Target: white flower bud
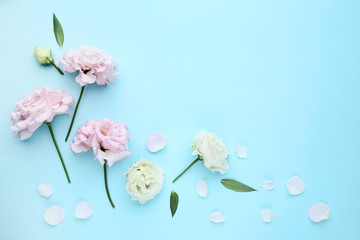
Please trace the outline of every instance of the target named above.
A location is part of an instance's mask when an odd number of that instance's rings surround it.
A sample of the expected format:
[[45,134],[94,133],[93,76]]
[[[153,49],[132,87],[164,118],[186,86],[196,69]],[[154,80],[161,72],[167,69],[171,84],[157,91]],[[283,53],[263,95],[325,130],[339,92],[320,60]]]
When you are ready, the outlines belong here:
[[37,45],[34,50],[33,52],[33,56],[36,58],[39,63],[45,65],[50,64],[53,59],[51,53],[51,49],[45,48],[40,47],[42,46]]

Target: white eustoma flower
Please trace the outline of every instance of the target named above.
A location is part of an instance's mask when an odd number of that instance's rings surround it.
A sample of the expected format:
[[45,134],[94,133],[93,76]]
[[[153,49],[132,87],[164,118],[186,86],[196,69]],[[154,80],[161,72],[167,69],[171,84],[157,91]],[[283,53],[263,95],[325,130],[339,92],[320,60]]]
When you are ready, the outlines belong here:
[[225,146],[221,139],[217,137],[215,133],[211,133],[207,131],[200,131],[195,137],[192,147],[195,148],[193,155],[197,155],[203,160],[205,165],[209,170],[213,171],[217,171],[223,174],[228,170],[228,165],[226,160],[228,153],[228,151]]
[[33,52],[33,56],[36,58],[39,63],[44,65],[51,64],[51,63],[53,60],[51,53],[51,49],[45,48],[40,47],[42,46],[37,45],[34,50]]
[[132,201],[133,200],[139,201],[142,205],[143,204],[152,199],[161,191],[163,185],[164,175],[162,168],[158,165],[145,159],[141,159],[130,168],[129,168],[128,172],[124,174],[127,180],[126,188],[128,192],[132,197]]

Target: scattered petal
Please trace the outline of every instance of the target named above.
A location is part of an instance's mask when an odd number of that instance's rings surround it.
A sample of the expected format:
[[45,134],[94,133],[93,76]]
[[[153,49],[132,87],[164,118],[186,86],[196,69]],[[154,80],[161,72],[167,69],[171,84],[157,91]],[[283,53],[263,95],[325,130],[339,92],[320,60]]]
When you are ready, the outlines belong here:
[[267,223],[272,222],[272,221],[274,218],[274,214],[272,210],[270,209],[262,209],[260,212],[261,217],[264,222]]
[[207,181],[201,180],[197,182],[196,187],[197,194],[201,197],[205,198],[207,196],[208,192],[208,186],[206,182]]
[[165,135],[164,135],[160,132],[156,132],[152,133],[148,136],[146,146],[147,144],[147,147],[150,152],[156,152],[164,148],[166,144],[166,139]]
[[221,214],[222,213],[218,211],[213,213],[210,216],[210,221],[214,222],[215,223],[220,223],[225,221],[227,219]]
[[273,190],[275,187],[275,182],[268,180],[264,180],[262,185],[261,185],[264,189],[269,190]]
[[44,184],[40,183],[42,184],[38,184],[37,188],[39,195],[45,198],[49,198],[50,197],[52,193],[52,189],[50,185],[48,184]]
[[78,203],[75,210],[75,217],[79,219],[87,219],[91,217],[93,213],[92,207],[88,202],[82,201]]
[[294,176],[290,178],[287,183],[287,188],[290,195],[298,195],[302,193],[305,189],[305,184],[303,180],[299,177],[298,176]]
[[236,146],[236,152],[239,158],[247,158],[247,151],[246,147],[240,146]]
[[50,225],[54,226],[60,223],[64,220],[64,213],[63,209],[59,206],[52,206],[49,208],[47,208],[44,214],[44,220]]
[[320,202],[314,204],[310,207],[308,215],[310,219],[314,222],[318,222],[329,219],[330,217],[330,208],[327,204]]

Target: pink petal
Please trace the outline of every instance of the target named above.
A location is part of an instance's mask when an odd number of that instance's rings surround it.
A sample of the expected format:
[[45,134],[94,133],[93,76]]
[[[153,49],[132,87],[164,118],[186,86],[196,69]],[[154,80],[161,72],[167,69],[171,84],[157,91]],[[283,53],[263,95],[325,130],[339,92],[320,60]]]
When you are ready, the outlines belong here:
[[210,216],[210,221],[214,222],[215,223],[220,223],[225,221],[227,219],[221,214],[222,213],[218,211],[213,213]]
[[162,133],[158,132],[153,132],[155,133],[152,133],[148,136],[146,145],[147,145],[148,150],[151,152],[156,152],[164,148],[166,144],[166,138]]
[[263,209],[260,211],[260,215],[262,219],[265,223],[267,223],[271,222],[274,218],[274,214],[272,210],[270,209]]
[[64,220],[64,213],[63,209],[59,206],[52,206],[49,208],[47,208],[44,214],[44,220],[50,225],[54,226],[60,223]]
[[208,192],[208,187],[207,183],[203,180],[201,180],[197,182],[196,187],[197,194],[201,197],[205,198],[207,196]]
[[240,146],[236,146],[236,152],[239,158],[247,158],[247,151],[246,147]]
[[318,222],[329,219],[330,217],[330,207],[326,204],[322,202],[319,202],[314,204],[310,207],[309,212],[308,214],[310,219],[314,222]]
[[290,195],[298,195],[302,193],[305,189],[305,185],[303,180],[299,177],[298,176],[294,176],[290,178],[287,183],[287,188]]
[[275,188],[275,183],[272,181],[268,180],[264,180],[262,185],[261,185],[264,189],[269,190],[271,190]]

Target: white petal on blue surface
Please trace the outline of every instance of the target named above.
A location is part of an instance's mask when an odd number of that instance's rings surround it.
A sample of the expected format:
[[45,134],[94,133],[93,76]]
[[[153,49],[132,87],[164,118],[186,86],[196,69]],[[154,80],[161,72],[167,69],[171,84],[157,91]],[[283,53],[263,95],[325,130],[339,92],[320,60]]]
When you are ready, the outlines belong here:
[[78,203],[75,210],[75,217],[79,219],[87,219],[91,217],[93,213],[92,207],[89,203],[85,201],[82,201]]
[[261,186],[262,187],[267,190],[273,190],[275,187],[275,182],[268,180],[264,180]]
[[330,217],[330,207],[326,204],[322,202],[319,202],[314,204],[310,207],[309,212],[308,214],[310,219],[314,222],[318,222],[329,219]]
[[208,192],[208,186],[206,182],[207,181],[201,180],[197,182],[196,187],[197,194],[201,197],[205,198],[207,196]]
[[39,195],[45,198],[49,198],[50,197],[52,193],[52,189],[50,185],[49,184],[45,184],[41,183],[42,184],[38,184],[37,188]]
[[298,176],[294,176],[290,178],[287,183],[287,188],[290,195],[298,195],[302,193],[305,189],[305,184],[303,180],[299,177]]
[[263,209],[260,211],[260,215],[263,221],[266,223],[272,222],[272,221],[274,218],[274,214],[272,210],[270,209]]
[[220,223],[225,221],[227,219],[221,214],[222,213],[218,211],[213,213],[210,216],[210,221],[214,222],[215,223]]
[[236,146],[236,152],[239,158],[243,158],[241,159],[247,158],[247,148],[242,146]]
[[44,215],[44,219],[47,224],[54,226],[60,223],[64,220],[64,213],[63,209],[59,206],[55,205],[56,206],[52,206],[46,209]]

